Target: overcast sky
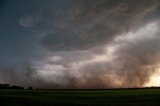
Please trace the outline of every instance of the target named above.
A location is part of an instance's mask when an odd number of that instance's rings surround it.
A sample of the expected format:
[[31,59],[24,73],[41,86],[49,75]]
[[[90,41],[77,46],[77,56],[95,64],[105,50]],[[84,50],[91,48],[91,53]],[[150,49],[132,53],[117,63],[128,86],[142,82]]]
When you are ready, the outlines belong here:
[[154,74],[159,75],[160,58],[160,0],[33,0],[1,0],[0,3],[0,83],[8,83],[26,86],[30,85],[34,87],[43,88],[102,88],[125,87],[141,87],[146,85]]

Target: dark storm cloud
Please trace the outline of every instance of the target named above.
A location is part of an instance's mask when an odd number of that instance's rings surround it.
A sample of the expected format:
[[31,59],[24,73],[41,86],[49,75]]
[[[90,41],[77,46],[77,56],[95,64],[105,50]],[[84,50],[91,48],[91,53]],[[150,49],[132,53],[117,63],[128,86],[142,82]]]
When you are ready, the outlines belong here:
[[[113,88],[113,87],[140,87],[147,83],[149,80],[151,75],[159,68],[159,62],[160,62],[159,56],[160,57],[160,43],[159,44],[160,36],[159,28],[160,26],[159,21],[154,21],[143,26],[141,26],[141,28],[135,31],[129,31],[130,32],[125,33],[118,36],[113,41],[106,46],[106,48],[113,48],[113,51],[108,55],[109,52],[103,54],[98,56],[103,56],[103,59],[102,61],[98,59],[97,60],[92,57],[93,58],[83,59],[78,61],[79,60],[72,61],[67,59],[66,60],[59,61],[57,65],[56,62],[52,64],[50,64],[45,62],[42,62],[42,64],[43,64],[41,68],[43,69],[41,71],[45,73],[49,73],[52,74],[52,73],[56,73],[58,71],[63,72],[57,75],[55,74],[50,76],[50,75],[47,75],[48,78],[51,79],[48,82],[52,81],[55,82],[61,85],[63,88]],[[62,69],[58,70],[51,66],[54,65],[55,67],[64,67]],[[52,67],[51,69],[48,70],[48,71],[42,68],[42,67]],[[67,82],[64,84],[64,83],[61,83],[60,79],[64,79]],[[51,78],[54,76],[59,76],[56,79]],[[44,75],[43,74],[39,74],[38,76],[44,77]],[[77,58],[75,56],[70,57],[71,59]],[[113,58],[113,59],[109,59],[109,58]],[[37,73],[40,73],[37,71]]]
[[[67,87],[84,88],[97,88],[120,87],[137,87],[142,86],[149,81],[150,76],[157,70],[157,65],[159,62],[159,49],[160,51],[158,40],[159,42],[159,33],[157,29],[159,28],[159,24],[151,26],[153,25],[151,24],[160,23],[153,20],[159,20],[159,15],[155,16],[155,14],[158,14],[159,8],[159,1],[157,0],[150,1],[144,0],[139,1],[137,0],[122,0],[118,1],[102,0],[100,1],[96,0],[90,1],[83,0],[85,1],[73,1],[70,7],[64,12],[67,12],[67,15],[65,14],[64,18],[56,22],[53,28],[53,32],[45,35],[42,39],[42,43],[51,51],[59,51],[63,60],[51,62],[53,65],[62,66],[64,67],[63,72],[65,69],[65,74],[62,73],[62,79],[68,80]],[[113,47],[116,45],[118,45],[115,50],[111,55],[117,57],[110,61],[105,60],[105,61],[92,61],[93,56],[100,55],[95,53],[90,48],[98,47],[99,52],[101,49]],[[71,52],[67,52],[72,56],[66,55],[65,51],[78,51],[76,56]],[[114,40],[119,37],[127,38],[128,40]],[[78,60],[78,56],[82,58],[86,56],[90,58]],[[88,52],[86,54],[82,55],[82,50],[86,50]],[[133,40],[134,41],[130,40],[129,36],[134,37]],[[154,26],[156,30],[150,30]],[[105,55],[105,52],[102,52],[101,55]],[[51,64],[45,62],[42,64]],[[69,79],[72,79],[71,84]],[[72,64],[75,63],[75,66]],[[150,29],[148,27],[152,27]],[[55,71],[53,68],[53,72]]]
[[[17,35],[16,40],[12,39],[8,40],[15,42],[18,38],[20,43],[14,43],[15,46],[9,46],[13,52],[6,54],[11,54],[11,56],[15,61],[19,59],[25,61],[17,61],[20,63],[14,67],[8,65],[0,67],[0,82],[13,83],[26,86],[30,85],[34,87],[43,88],[102,88],[125,87],[141,87],[147,83],[154,72],[158,69],[160,53],[160,33],[158,29],[160,28],[159,19],[160,13],[159,15],[160,5],[159,0],[85,0],[74,1],[70,0],[68,2],[64,1],[62,3],[55,0],[54,2],[50,1],[43,3],[39,6],[35,6],[43,8],[43,13],[36,9],[32,9],[32,11],[22,14],[17,19],[17,23],[20,28],[20,32],[16,29],[14,35]],[[13,50],[17,51],[18,47],[18,53]]]
[[42,39],[42,43],[51,50],[54,51],[65,51],[82,50],[86,49],[105,44],[111,41],[116,35],[120,33],[125,32],[142,24],[144,22],[142,22],[145,16],[149,13],[153,11],[158,5],[158,0],[148,1],[144,0],[138,1],[140,0],[122,0],[118,1],[108,0],[92,0],[94,1],[88,0],[83,0],[81,1],[73,1],[73,2],[68,9],[64,11],[64,16],[62,16],[63,18],[54,23],[53,32],[51,33],[47,33],[45,37]]

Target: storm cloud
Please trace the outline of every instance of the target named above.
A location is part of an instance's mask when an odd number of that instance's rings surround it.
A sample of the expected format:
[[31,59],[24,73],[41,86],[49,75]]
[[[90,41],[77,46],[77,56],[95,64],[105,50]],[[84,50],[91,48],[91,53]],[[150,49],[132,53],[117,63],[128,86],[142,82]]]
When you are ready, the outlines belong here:
[[36,88],[88,88],[92,89],[97,88],[138,87],[145,86],[149,81],[151,76],[159,70],[160,56],[160,12],[160,0],[93,0],[71,0],[60,2],[56,1],[45,1],[38,5],[34,11],[30,11],[26,14],[21,14],[19,18],[17,18],[19,27],[25,28],[23,32],[28,32],[30,41],[35,43],[29,47],[23,47],[35,53],[27,54],[26,61],[21,62],[21,65],[17,64],[15,68],[8,65],[0,67],[1,71],[0,72],[0,81],[4,83],[11,83],[26,86],[30,85]]
[[82,50],[92,48],[96,46],[100,46],[105,44],[113,40],[115,36],[121,33],[129,31],[141,26],[144,22],[145,16],[150,13],[153,12],[158,5],[158,1],[157,0],[149,1],[144,0],[140,1],[136,0],[132,1],[133,0],[122,0],[118,1],[104,0],[99,1],[97,0],[89,1],[91,0],[84,0],[80,1],[74,1],[65,13],[64,18],[61,19],[56,22],[53,28],[53,33],[47,33],[45,37],[41,40],[50,50],[57,51],[63,51]]

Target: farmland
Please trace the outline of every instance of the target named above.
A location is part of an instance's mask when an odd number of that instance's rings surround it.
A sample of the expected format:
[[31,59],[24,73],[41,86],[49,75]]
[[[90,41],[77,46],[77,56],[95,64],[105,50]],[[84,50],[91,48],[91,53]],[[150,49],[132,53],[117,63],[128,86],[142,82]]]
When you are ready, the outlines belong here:
[[94,90],[0,90],[0,100],[1,102],[0,106],[23,106],[21,105],[28,106],[45,106],[62,105],[66,106],[67,105],[72,106],[70,105],[81,106],[117,106],[121,105],[130,106],[159,106],[160,104],[160,89],[158,88],[149,88],[145,89],[122,89]]

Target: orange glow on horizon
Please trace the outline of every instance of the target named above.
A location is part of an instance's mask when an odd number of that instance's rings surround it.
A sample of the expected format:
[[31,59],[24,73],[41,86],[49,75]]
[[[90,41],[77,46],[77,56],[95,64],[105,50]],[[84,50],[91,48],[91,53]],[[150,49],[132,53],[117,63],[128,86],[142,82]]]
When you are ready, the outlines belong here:
[[160,86],[160,72],[158,71],[159,72],[155,72],[152,77],[151,77],[149,82],[144,86],[148,86],[147,87],[153,86],[157,87]]

